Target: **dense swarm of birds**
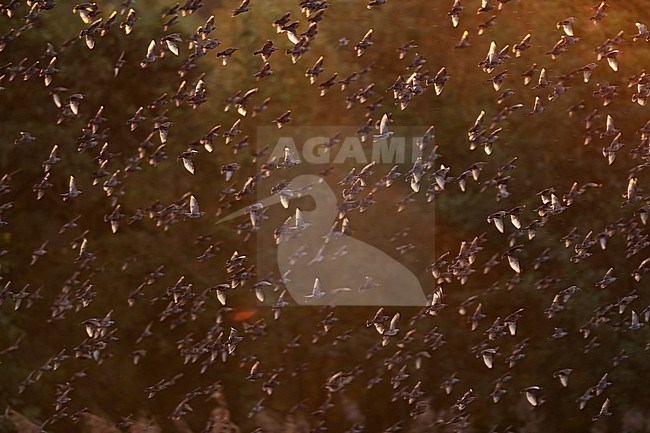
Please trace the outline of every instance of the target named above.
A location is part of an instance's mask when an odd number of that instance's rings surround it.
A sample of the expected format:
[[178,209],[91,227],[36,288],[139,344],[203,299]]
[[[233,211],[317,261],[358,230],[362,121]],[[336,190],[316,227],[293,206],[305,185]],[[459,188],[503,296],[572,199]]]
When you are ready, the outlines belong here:
[[[1,322],[11,330],[1,337],[3,425],[23,431],[78,431],[104,423],[106,429],[146,431],[185,423],[202,432],[249,431],[359,432],[450,431],[529,432],[541,425],[553,431],[647,431],[649,421],[634,430],[634,410],[648,408],[649,238],[650,74],[634,65],[648,63],[650,32],[645,23],[613,21],[613,15],[632,6],[612,0],[575,8],[579,13],[505,43],[490,39],[524,0],[453,0],[438,27],[448,26],[456,39],[436,48],[454,61],[430,69],[439,53],[419,49],[416,33],[365,27],[346,34],[334,33],[327,20],[342,5],[324,0],[297,0],[266,27],[279,35],[257,40],[244,33],[238,46],[222,46],[221,22],[252,19],[268,2],[246,0],[229,10],[190,0],[166,7],[141,1],[82,3],[72,6],[51,0],[1,1],[0,80],[3,129],[22,128],[9,141],[4,131],[0,186]],[[300,267],[345,256],[338,239],[362,234],[375,224],[384,243],[420,277],[427,304],[419,307],[343,307],[335,302],[345,292],[356,291],[370,298],[383,283],[378,275],[363,275],[359,287],[333,289],[318,274],[300,299],[285,290],[291,275],[258,271],[259,255],[275,256],[275,247],[310,230],[310,221],[301,210],[310,187],[291,188],[297,173],[319,175],[338,195],[336,222],[313,256],[301,249],[291,256]],[[307,164],[288,147],[280,157],[248,135],[257,126],[298,126],[312,107],[288,89],[295,84],[294,70],[331,111],[363,107],[356,135],[368,146],[399,134],[400,121],[424,103],[444,105],[444,95],[473,85],[469,68],[485,73],[474,85],[493,95],[447,109],[465,130],[461,137],[446,137],[444,121],[423,123],[418,143],[423,155],[407,166],[370,161],[345,169]],[[433,228],[454,216],[445,214],[455,200],[481,220],[462,227]],[[381,57],[392,69],[364,62],[388,34],[402,41],[396,51]],[[396,0],[373,0],[352,6],[374,17],[387,11]],[[223,76],[245,83],[231,96],[216,102]],[[54,25],[69,39],[52,42],[41,26],[52,17],[67,17]],[[354,72],[332,71],[328,59],[348,51]],[[101,55],[101,82],[96,83],[83,64]],[[254,242],[262,226],[274,233],[269,250]],[[553,164],[563,167],[563,179],[548,179],[542,174]],[[130,86],[131,102],[111,98],[120,86]],[[572,170],[576,153],[589,160],[590,169]],[[519,164],[541,157],[535,173],[518,169]],[[277,196],[281,207],[257,203],[258,196]],[[216,225],[226,214],[243,209],[246,216]],[[542,47],[535,40],[552,33],[558,42]],[[241,63],[256,67],[254,76],[241,77]],[[594,28],[610,35],[593,46]],[[562,152],[547,152],[552,140],[561,140]],[[330,150],[341,146],[338,134],[326,143]],[[182,239],[175,247],[164,246],[175,233]],[[39,46],[39,51],[21,49],[23,41]],[[129,384],[127,389],[112,389],[112,381]],[[27,113],[28,119],[11,117],[14,111]],[[178,140],[199,131],[196,141]],[[572,132],[554,139],[554,129]],[[509,139],[519,129],[526,135]]]

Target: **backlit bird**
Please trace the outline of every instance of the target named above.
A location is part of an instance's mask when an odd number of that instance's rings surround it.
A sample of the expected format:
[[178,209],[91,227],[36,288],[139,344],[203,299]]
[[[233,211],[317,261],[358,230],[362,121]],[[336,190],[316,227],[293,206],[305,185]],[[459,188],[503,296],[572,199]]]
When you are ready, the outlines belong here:
[[453,48],[461,49],[469,47],[471,44],[469,40],[469,31],[465,30],[462,35],[460,40],[456,46]]
[[570,36],[574,36],[573,27],[572,29],[572,24],[576,21],[574,17],[569,17],[567,18],[562,20],[557,23],[556,26],[558,29],[562,29],[562,30],[566,35]]
[[249,5],[250,4],[250,0],[243,0],[241,4],[235,9],[232,12],[232,17],[234,17],[240,14],[251,11],[250,10]]
[[568,387],[570,374],[573,372],[573,369],[568,368],[564,368],[566,369],[559,370],[553,373],[553,377],[559,379],[563,387]]
[[327,294],[322,290],[321,283],[319,278],[315,278],[313,288],[311,294],[307,295],[305,295],[305,299],[308,301],[315,301],[320,299]]
[[461,4],[461,0],[454,0],[454,3],[451,10],[447,13],[451,18],[453,27],[457,27],[460,21],[460,14],[463,9],[463,7]]
[[280,116],[274,120],[273,121],[279,129],[281,128],[287,123],[291,120],[291,110],[288,110]]
[[374,43],[371,39],[373,35],[373,29],[371,29],[367,31],[367,32],[362,39],[362,40],[355,45],[355,49],[357,57],[360,57],[365,53],[366,49],[373,45]]
[[609,411],[610,405],[610,401],[608,397],[602,405],[600,410],[598,414],[595,415],[592,419],[592,421],[596,421],[604,419],[611,416],[613,414]]
[[379,127],[379,134],[373,136],[374,142],[385,139],[393,135],[394,133],[388,130],[389,123],[389,119],[388,114],[384,114],[381,120]]
[[201,212],[199,206],[198,202],[194,195],[190,195],[189,204],[189,212],[186,212],[185,215],[188,218],[198,218],[204,214],[204,212]]
[[650,40],[650,32],[645,24],[640,22],[636,22],[635,24],[638,30],[638,33],[632,36],[633,40],[634,41],[641,40],[645,39],[646,42]]
[[541,391],[541,387],[537,386],[531,386],[522,390],[522,394],[523,392],[529,404],[535,407],[540,405],[542,401],[540,395]]
[[76,184],[76,182],[74,176],[70,176],[69,181],[69,185],[68,192],[62,195],[64,201],[78,197],[82,192],[83,191],[78,190]]

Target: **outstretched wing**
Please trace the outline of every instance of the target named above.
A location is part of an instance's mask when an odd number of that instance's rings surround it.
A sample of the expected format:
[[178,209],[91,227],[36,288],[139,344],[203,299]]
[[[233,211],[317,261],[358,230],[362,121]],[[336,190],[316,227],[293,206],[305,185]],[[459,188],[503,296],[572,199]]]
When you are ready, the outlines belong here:
[[298,228],[298,226],[302,226],[304,224],[304,220],[303,215],[300,209],[298,208],[296,208],[295,217],[295,224]]
[[389,119],[387,114],[384,114],[381,121],[380,125],[380,129],[379,131],[381,135],[388,133],[388,131]]
[[312,293],[312,295],[317,295],[321,293],[322,293],[321,283],[319,278],[317,277],[316,276],[314,283]]
[[199,214],[200,212],[200,210],[198,202],[196,198],[192,195],[190,197],[190,214]]
[[147,54],[146,57],[149,58],[155,57],[155,48],[156,44],[155,40],[151,40],[147,50]]

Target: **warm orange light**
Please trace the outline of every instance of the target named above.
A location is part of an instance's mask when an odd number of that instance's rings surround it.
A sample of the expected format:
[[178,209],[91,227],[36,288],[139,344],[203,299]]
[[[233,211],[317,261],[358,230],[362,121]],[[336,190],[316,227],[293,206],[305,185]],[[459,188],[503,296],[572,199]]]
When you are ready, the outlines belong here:
[[236,311],[231,313],[231,319],[235,321],[244,321],[249,319],[255,315],[256,314],[256,310],[239,310],[241,311]]

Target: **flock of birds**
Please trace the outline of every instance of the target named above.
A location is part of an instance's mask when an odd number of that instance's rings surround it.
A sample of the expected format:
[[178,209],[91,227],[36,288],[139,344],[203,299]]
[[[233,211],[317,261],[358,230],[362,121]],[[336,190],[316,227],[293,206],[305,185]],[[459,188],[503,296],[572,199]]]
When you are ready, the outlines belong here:
[[[232,227],[237,243],[213,235],[194,233],[198,243],[208,246],[198,262],[226,255],[218,283],[204,289],[191,282],[192,275],[178,275],[174,263],[164,263],[141,276],[141,281],[118,299],[106,299],[92,280],[112,271],[117,282],[136,254],[115,270],[100,264],[109,253],[93,231],[82,228],[93,223],[73,214],[51,239],[24,239],[35,244],[18,280],[36,269],[45,269],[53,248],[64,240],[75,252],[66,269],[72,270],[60,286],[34,287],[14,283],[10,273],[1,273],[3,316],[27,314],[35,304],[50,306],[47,328],[74,320],[87,334],[34,366],[35,360],[18,357],[26,344],[41,344],[26,333],[0,350],[0,364],[13,357],[32,369],[14,390],[5,390],[6,420],[15,419],[20,407],[10,407],[60,368],[64,371],[75,359],[86,365],[57,384],[52,408],[42,408],[43,419],[31,421],[42,431],[64,431],[93,410],[93,402],[75,400],[75,390],[93,375],[93,367],[110,363],[117,340],[127,340],[121,322],[147,300],[159,310],[131,344],[130,360],[135,368],[147,358],[144,340],[211,316],[211,327],[203,334],[196,329],[175,343],[181,362],[199,373],[241,377],[241,388],[257,389],[258,396],[248,412],[249,423],[271,405],[278,390],[318,369],[318,359],[293,369],[267,363],[259,341],[282,327],[285,319],[306,314],[305,324],[283,346],[283,358],[300,348],[374,342],[364,351],[361,344],[320,386],[323,402],[303,401],[300,395],[286,414],[304,414],[308,431],[368,431],[364,416],[351,425],[328,414],[344,406],[346,391],[359,386],[378,406],[405,403],[388,431],[465,431],[483,422],[473,414],[479,400],[491,401],[498,408],[501,399],[520,400],[538,412],[550,398],[564,399],[563,388],[575,388],[571,374],[585,367],[580,359],[557,366],[550,358],[557,389],[546,389],[516,368],[542,344],[564,351],[563,339],[574,334],[585,338],[579,349],[586,354],[602,349],[599,336],[605,329],[621,334],[647,333],[650,305],[644,288],[650,277],[649,236],[650,197],[643,183],[650,165],[650,118],[635,131],[619,130],[626,113],[608,111],[609,105],[626,97],[643,108],[650,97],[650,75],[639,69],[628,80],[627,88],[602,80],[595,84],[591,99],[569,106],[567,115],[583,134],[578,146],[601,143],[604,163],[598,170],[635,160],[618,195],[605,198],[618,210],[600,227],[574,227],[553,246],[537,252],[538,232],[562,221],[568,209],[608,186],[600,182],[575,183],[566,190],[551,185],[531,192],[527,203],[512,203],[511,187],[517,186],[517,156],[488,176],[486,173],[501,134],[522,117],[560,110],[557,100],[609,72],[621,75],[626,59],[622,45],[650,43],[650,32],[643,22],[622,30],[593,49],[593,62],[554,77],[548,70],[582,43],[579,30],[588,24],[605,27],[611,7],[605,0],[581,16],[568,17],[556,22],[559,41],[548,52],[548,66],[533,64],[519,78],[507,73],[515,62],[524,62],[535,35],[528,34],[518,43],[500,47],[486,37],[511,0],[481,0],[477,14],[494,14],[479,26],[476,41],[466,29],[455,47],[458,51],[483,43],[487,56],[477,65],[486,75],[486,85],[495,88],[497,107],[504,107],[492,119],[482,110],[473,124],[467,125],[468,166],[451,167],[438,162],[445,150],[436,145],[436,126],[424,127],[419,141],[423,156],[409,166],[382,166],[380,162],[354,168],[346,176],[329,181],[337,171],[310,166],[286,148],[283,158],[270,157],[268,147],[253,148],[244,130],[271,109],[271,98],[258,101],[273,63],[285,54],[323,98],[339,85],[348,109],[357,104],[365,105],[368,121],[356,131],[365,144],[389,139],[399,133],[392,113],[405,111],[413,101],[440,96],[454,82],[454,71],[442,66],[434,75],[418,52],[386,91],[394,105],[370,100],[380,91],[378,83],[350,92],[355,81],[374,76],[372,64],[342,79],[335,73],[322,77],[326,60],[323,55],[310,67],[300,60],[313,48],[318,51],[320,23],[339,5],[324,0],[302,0],[299,6],[305,18],[286,13],[269,24],[290,41],[290,48],[281,50],[286,41],[260,41],[257,49],[242,46],[221,49],[217,24],[228,17],[212,15],[191,35],[173,31],[184,17],[207,9],[201,0],[187,0],[163,11],[160,26],[165,35],[128,51],[141,53],[139,68],[151,70],[171,57],[181,59],[176,94],[164,94],[121,120],[129,134],[146,130],[146,138],[134,148],[115,148],[103,106],[87,107],[88,95],[57,82],[66,69],[67,50],[97,50],[108,34],[138,32],[139,10],[152,7],[125,0],[115,12],[93,2],[75,4],[72,11],[83,23],[83,30],[58,46],[44,40],[45,51],[0,66],[0,96],[29,80],[42,80],[42,92],[49,92],[57,115],[38,122],[54,124],[65,132],[85,123],[75,143],[52,144],[45,135],[22,130],[13,145],[44,156],[32,193],[15,188],[15,178],[33,169],[2,160],[0,231],[12,233],[12,210],[17,200],[36,207],[41,199],[60,201],[67,212],[95,191],[106,195],[105,229],[115,236],[149,223],[164,233],[189,220],[217,222],[225,214],[245,207],[247,216]],[[395,221],[401,211],[474,190],[483,196],[496,193],[494,203],[501,209],[484,215],[485,233],[461,242],[459,248],[429,257],[423,284],[428,303],[414,312],[388,305],[363,318],[356,317],[357,327],[341,329],[346,311],[333,306],[337,294],[316,277],[302,299],[291,299],[284,286],[291,275],[261,275],[255,270],[256,251],[249,239],[288,208],[291,216],[274,230],[276,244],[300,237],[311,225],[294,202],[310,188],[292,189],[291,178],[297,165],[342,188],[338,217],[315,259],[297,251],[292,260],[303,265],[344,256],[336,247],[337,237],[353,235],[355,223],[363,224],[360,213],[383,202],[383,190],[403,188],[403,197],[387,211]],[[254,76],[260,87],[239,91],[224,101],[225,111],[237,111],[233,124],[210,126],[209,132],[179,151],[173,135],[181,126],[172,121],[172,113],[199,107],[210,99],[206,76],[192,71],[207,55],[219,58],[226,70],[235,57],[260,56],[262,67]],[[177,154],[166,176],[198,175],[197,156],[231,154],[231,160],[218,159],[220,183],[217,215],[201,210],[200,194],[189,191],[168,205],[159,200],[149,206],[130,210],[124,203],[130,194],[138,194],[137,178]],[[502,372],[489,393],[464,380],[462,370],[440,381],[436,372],[435,355],[446,351],[443,321],[466,322],[464,332],[485,337],[468,350],[486,370]],[[580,418],[602,424],[618,410],[610,368],[625,366],[631,357],[624,348],[612,361],[600,360],[599,375],[581,372],[579,398],[562,403],[577,408]],[[23,34],[35,34],[52,9],[69,7],[50,0],[1,1],[0,11],[12,29],[0,36],[0,52],[10,53]],[[545,267],[563,246],[574,251],[569,259],[575,265],[603,255],[613,241],[625,249],[608,256],[611,264],[591,286],[561,285],[577,276],[556,277]],[[185,374],[177,371],[142,390],[144,398],[179,392],[180,399],[169,416],[173,421],[197,415],[192,406],[199,397],[212,397],[224,391],[219,379],[183,395],[179,388]],[[522,291],[525,285],[550,293],[547,304],[512,308],[502,319],[485,305],[500,290]],[[591,298],[603,301],[579,329],[564,329],[554,322]],[[380,44],[372,28],[357,41],[340,36],[338,50],[354,49],[357,58]],[[249,296],[264,305],[264,318],[233,320],[239,301]],[[554,324],[554,332],[541,343],[520,332],[539,325],[530,322],[537,313]],[[59,173],[60,162],[76,153],[93,165],[89,173]],[[283,178],[269,190],[283,207],[270,208],[254,201],[267,178]],[[416,248],[417,233],[402,228],[394,236],[400,256]],[[448,13],[451,27],[461,27],[472,2],[455,0]],[[489,272],[513,274],[505,280],[466,293],[457,287],[487,280]],[[227,416],[209,416],[204,433],[237,429]],[[301,101],[271,116],[278,129],[290,123]],[[245,0],[232,11],[232,19],[265,7],[264,3]],[[382,284],[373,275],[365,275],[360,288],[346,288],[370,294]],[[412,40],[399,48],[393,62],[402,62],[418,47]],[[124,52],[112,62],[114,78],[132,56]],[[516,79],[538,96],[502,89]],[[493,238],[504,236],[506,247],[486,258]],[[390,0],[370,0],[367,13],[379,13]],[[134,425],[132,414],[116,423],[120,429]],[[450,301],[452,290],[469,295],[461,302]],[[494,426],[492,432],[516,432],[516,427]],[[87,316],[94,303],[105,310],[94,317]],[[374,388],[387,384],[387,398],[378,395]],[[55,180],[66,177],[68,188],[60,191]],[[161,283],[167,275],[178,282],[163,288]],[[542,268],[545,278],[526,277]],[[328,141],[328,148],[339,145],[339,136]],[[610,169],[611,184],[622,180]],[[408,430],[420,418],[422,430]],[[313,305],[307,312],[290,304]],[[622,274],[621,267],[634,265],[631,273]],[[375,361],[381,367],[367,370],[364,366]],[[453,399],[451,406],[442,406],[446,395]]]

